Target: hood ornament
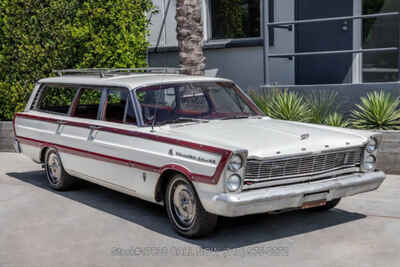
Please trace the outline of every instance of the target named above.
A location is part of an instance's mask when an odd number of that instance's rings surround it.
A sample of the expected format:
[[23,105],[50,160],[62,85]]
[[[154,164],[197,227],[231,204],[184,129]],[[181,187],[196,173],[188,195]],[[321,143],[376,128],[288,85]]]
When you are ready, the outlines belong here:
[[305,133],[305,134],[300,135],[300,138],[301,140],[305,140],[309,138],[310,136],[310,134],[309,133]]

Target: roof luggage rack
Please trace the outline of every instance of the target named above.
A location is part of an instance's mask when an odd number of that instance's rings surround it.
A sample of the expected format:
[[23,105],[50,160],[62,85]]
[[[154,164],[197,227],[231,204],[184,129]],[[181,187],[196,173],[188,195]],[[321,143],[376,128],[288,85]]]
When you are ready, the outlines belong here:
[[181,70],[180,68],[172,68],[152,67],[147,68],[114,68],[116,69],[110,68],[95,68],[77,69],[73,69],[53,70],[54,73],[56,73],[60,76],[67,75],[86,75],[90,74],[94,75],[98,75],[102,78],[107,76],[126,75],[137,73],[148,73],[179,74]]

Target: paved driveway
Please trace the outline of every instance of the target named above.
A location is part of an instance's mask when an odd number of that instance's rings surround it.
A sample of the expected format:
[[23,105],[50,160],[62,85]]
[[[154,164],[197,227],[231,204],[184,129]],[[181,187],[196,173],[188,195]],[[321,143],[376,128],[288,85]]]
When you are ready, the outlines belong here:
[[82,181],[76,186],[75,190],[59,193],[48,188],[40,167],[20,155],[0,152],[0,267],[17,266],[49,267],[60,266],[211,266],[307,266],[400,266],[400,177],[390,175],[380,190],[343,200],[337,209],[325,213],[293,212],[283,214],[250,216],[234,219],[221,219],[215,234],[207,238],[191,240],[180,237],[172,231],[165,214],[161,207]]

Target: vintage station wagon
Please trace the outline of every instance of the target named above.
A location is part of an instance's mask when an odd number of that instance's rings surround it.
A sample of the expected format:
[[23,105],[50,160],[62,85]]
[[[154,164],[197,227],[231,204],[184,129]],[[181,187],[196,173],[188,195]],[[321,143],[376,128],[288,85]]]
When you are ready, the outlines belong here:
[[384,172],[376,170],[376,156],[380,138],[376,133],[295,122],[275,120],[265,116],[255,105],[250,98],[231,81],[226,79],[176,74],[174,69],[88,69],[59,71],[59,77],[48,78],[38,81],[24,112],[15,114],[14,125],[16,149],[44,166],[49,185],[56,190],[68,189],[78,177],[121,192],[165,206],[170,221],[177,232],[190,237],[205,235],[214,229],[219,215],[231,217],[296,209],[327,210],[336,206],[341,198],[377,189],[385,178]]

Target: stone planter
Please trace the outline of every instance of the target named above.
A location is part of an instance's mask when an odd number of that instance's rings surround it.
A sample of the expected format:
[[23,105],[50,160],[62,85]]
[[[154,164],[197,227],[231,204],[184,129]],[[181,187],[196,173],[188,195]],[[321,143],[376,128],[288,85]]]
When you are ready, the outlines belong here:
[[388,174],[400,174],[400,131],[379,131],[377,132],[382,133],[383,137],[382,143],[378,149],[378,159],[377,165],[380,170],[382,170]]
[[13,147],[14,134],[13,129],[12,122],[6,121],[7,122],[0,121],[0,152],[15,152],[14,145]]

